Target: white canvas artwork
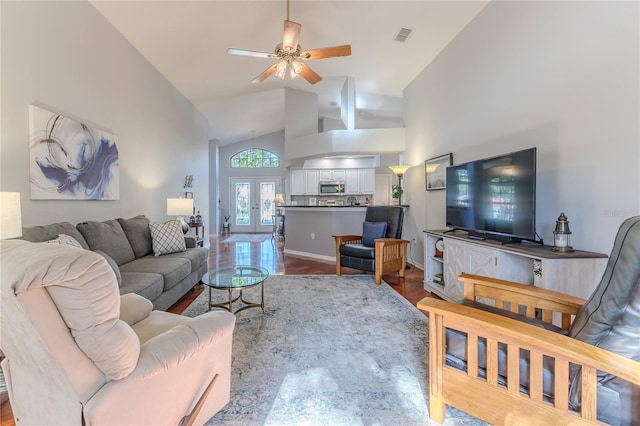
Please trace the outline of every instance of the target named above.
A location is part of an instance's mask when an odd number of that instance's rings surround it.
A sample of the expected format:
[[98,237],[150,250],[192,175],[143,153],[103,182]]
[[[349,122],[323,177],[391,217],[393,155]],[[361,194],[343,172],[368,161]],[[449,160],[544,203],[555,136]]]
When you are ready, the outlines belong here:
[[30,117],[30,177],[31,199],[82,200],[119,200],[119,161],[116,136],[101,130],[93,128],[78,121],[33,105],[29,107]]

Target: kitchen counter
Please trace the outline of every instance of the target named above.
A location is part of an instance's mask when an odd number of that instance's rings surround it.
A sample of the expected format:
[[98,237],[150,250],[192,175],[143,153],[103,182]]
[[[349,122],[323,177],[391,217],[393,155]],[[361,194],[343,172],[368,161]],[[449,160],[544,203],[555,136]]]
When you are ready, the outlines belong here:
[[287,209],[293,209],[297,208],[304,209],[314,208],[325,209],[333,209],[331,208],[342,209],[348,208],[361,209],[367,207],[366,205],[353,206],[349,205],[322,206],[316,205],[317,206],[307,205],[285,205],[281,207],[283,207]]
[[335,241],[332,235],[361,235],[367,205],[355,206],[297,206],[285,205],[286,231],[285,253],[307,256],[326,260],[335,261]]
[[[344,205],[326,206],[322,206],[318,205],[314,206],[310,205],[284,205],[280,206],[288,209],[300,208],[305,209],[313,208],[326,209],[335,208],[339,209],[352,208],[359,209],[368,207],[370,205]],[[401,207],[405,208],[409,207],[409,205],[402,205]]]

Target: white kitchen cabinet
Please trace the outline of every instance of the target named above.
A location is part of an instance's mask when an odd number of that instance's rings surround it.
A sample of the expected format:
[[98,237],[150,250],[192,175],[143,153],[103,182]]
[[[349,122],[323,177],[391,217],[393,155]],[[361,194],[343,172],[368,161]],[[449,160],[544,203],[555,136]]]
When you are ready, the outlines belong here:
[[290,174],[290,195],[304,195],[305,191],[305,171],[301,169],[297,170],[292,170]]
[[362,194],[371,195],[375,192],[375,173],[374,169],[347,169],[345,179],[345,194],[358,195]]
[[345,194],[359,194],[360,188],[360,173],[358,169],[354,169],[350,170],[346,170],[345,179]]
[[292,170],[290,174],[290,195],[318,195],[319,175],[318,170],[296,169],[298,170]]
[[[450,301],[460,301],[463,297],[463,285],[457,278],[462,272],[512,281],[536,286],[587,299],[595,288],[606,266],[607,256],[603,254],[577,250],[570,253],[559,253],[552,250],[550,246],[545,246],[529,243],[512,244],[504,245],[494,240],[477,240],[468,238],[468,234],[462,230],[444,234],[443,230],[425,231],[424,289]],[[442,258],[435,255],[435,243],[440,239],[444,240],[444,250]]]
[[345,181],[346,175],[346,169],[323,169],[319,171],[319,181]]
[[305,195],[318,195],[319,191],[319,175],[318,170],[305,170]]
[[360,172],[359,185],[360,183],[360,194],[374,194],[375,190],[375,169],[361,169]]

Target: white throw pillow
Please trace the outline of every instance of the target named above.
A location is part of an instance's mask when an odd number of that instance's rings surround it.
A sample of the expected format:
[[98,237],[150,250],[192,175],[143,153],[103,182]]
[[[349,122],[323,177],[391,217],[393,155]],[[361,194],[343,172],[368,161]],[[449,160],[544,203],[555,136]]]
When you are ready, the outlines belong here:
[[47,241],[47,243],[65,245],[81,249],[84,249],[78,241],[74,238],[68,235],[64,234],[59,234],[58,237],[52,240]]
[[149,224],[151,234],[154,256],[159,256],[163,254],[166,254],[186,251],[186,244],[181,224],[178,220],[164,223],[153,222]]

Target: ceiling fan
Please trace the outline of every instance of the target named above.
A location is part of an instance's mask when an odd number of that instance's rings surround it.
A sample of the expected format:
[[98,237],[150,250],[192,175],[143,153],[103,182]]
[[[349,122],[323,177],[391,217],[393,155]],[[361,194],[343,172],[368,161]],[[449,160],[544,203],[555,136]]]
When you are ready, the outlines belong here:
[[315,72],[302,61],[321,59],[351,55],[351,45],[345,45],[315,49],[303,51],[298,43],[301,28],[301,24],[289,20],[289,0],[287,0],[287,18],[284,22],[283,41],[276,46],[274,53],[261,52],[231,48],[227,49],[227,53],[237,55],[264,58],[279,59],[278,63],[270,66],[252,81],[254,83],[260,83],[273,74],[282,79],[284,79],[288,69],[291,80],[301,76],[307,80],[310,84],[315,84],[322,80],[322,77]]

